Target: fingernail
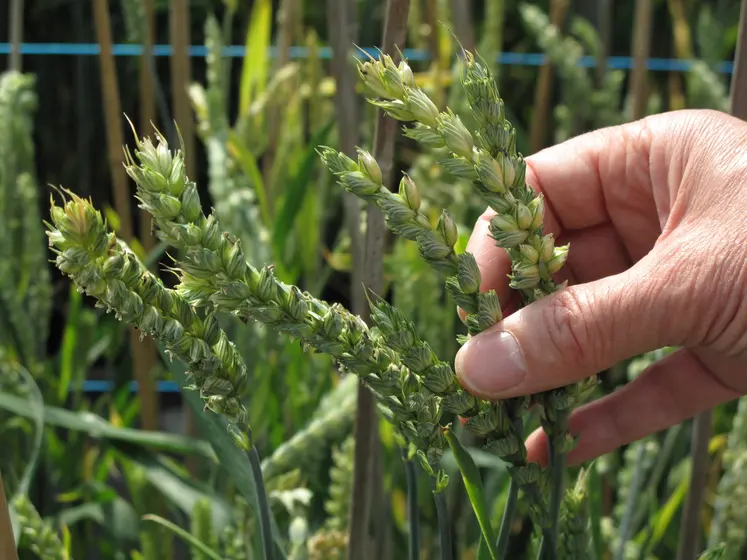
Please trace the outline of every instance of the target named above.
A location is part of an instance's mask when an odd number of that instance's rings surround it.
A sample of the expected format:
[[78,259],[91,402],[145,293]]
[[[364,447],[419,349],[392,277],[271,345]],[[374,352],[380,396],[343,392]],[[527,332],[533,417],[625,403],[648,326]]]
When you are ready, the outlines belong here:
[[509,331],[499,331],[493,332],[487,331],[469,340],[458,352],[455,361],[456,374],[466,389],[471,392],[487,398],[499,397],[501,393],[519,384],[526,377],[526,366],[523,354],[517,340]]

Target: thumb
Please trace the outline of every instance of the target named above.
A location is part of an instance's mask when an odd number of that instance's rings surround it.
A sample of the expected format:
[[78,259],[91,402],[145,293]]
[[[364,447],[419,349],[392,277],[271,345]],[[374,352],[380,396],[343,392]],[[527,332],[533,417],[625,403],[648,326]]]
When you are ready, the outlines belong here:
[[627,358],[668,345],[675,345],[685,338],[683,307],[676,302],[683,290],[668,278],[664,267],[657,268],[646,259],[623,273],[588,283],[567,287],[526,306],[494,326],[470,339],[456,355],[455,369],[461,384],[476,396],[490,400],[531,394],[566,385],[596,374]]

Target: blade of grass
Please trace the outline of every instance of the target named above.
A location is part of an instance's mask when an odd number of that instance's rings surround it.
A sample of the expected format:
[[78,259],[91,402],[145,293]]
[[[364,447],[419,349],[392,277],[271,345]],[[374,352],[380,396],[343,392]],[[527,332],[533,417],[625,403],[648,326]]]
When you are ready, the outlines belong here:
[[27,370],[23,369],[21,371],[27,385],[30,389],[29,408],[30,415],[35,424],[34,437],[34,441],[32,453],[26,464],[23,474],[16,492],[16,496],[28,494],[32,479],[36,470],[41,452],[43,442],[44,426],[44,404],[42,395],[34,379]]
[[60,365],[59,381],[57,398],[59,403],[64,403],[68,395],[71,381],[73,377],[73,370],[75,366],[75,359],[78,336],[78,327],[82,297],[72,284],[69,290],[68,310],[66,314],[66,322],[63,335],[59,361]]
[[[496,545],[496,551],[499,558],[504,558],[507,550],[511,531],[514,513],[518,502],[518,496],[519,486],[512,477],[509,483],[508,495],[505,507],[498,538]],[[482,549],[485,545],[484,537],[483,535],[478,551]]]
[[239,111],[240,115],[246,115],[253,101],[263,90],[266,83],[269,64],[268,47],[269,49],[272,18],[272,5],[270,0],[257,0],[252,7],[250,23],[247,33],[243,65],[240,83],[240,100]]
[[685,476],[662,508],[661,507],[652,520],[652,528],[649,536],[649,530],[642,530],[636,537],[636,541],[639,545],[647,542],[647,547],[640,552],[644,558],[652,552],[658,545],[661,541],[674,518],[687,493],[689,484],[689,477]]
[[170,530],[193,548],[199,551],[208,557],[213,560],[223,560],[218,554],[193,535],[171,522],[159,516],[149,514],[142,517],[143,520],[155,522],[165,527]]
[[[205,441],[196,440],[181,435],[152,431],[144,431],[130,428],[116,427],[94,413],[81,411],[76,412],[46,405],[44,409],[44,421],[46,425],[84,433],[90,438],[115,442],[119,441],[169,453],[186,454],[195,454],[212,460],[216,458],[209,444]],[[33,412],[30,408],[27,399],[0,393],[0,408],[13,414],[32,419]]]
[[109,538],[113,540],[115,545],[138,540],[138,519],[134,509],[129,502],[118,496],[103,499],[98,496],[93,496],[91,500],[97,499],[100,501],[89,501],[80,505],[64,509],[57,514],[56,519],[60,525],[68,527],[89,522],[95,523],[105,530]]
[[251,447],[247,452],[254,480],[258,500],[260,527],[260,533],[265,560],[274,560],[275,556],[273,544],[273,538],[272,529],[273,523],[267,494],[265,490],[263,477],[259,455],[256,446],[251,443]]
[[272,243],[276,261],[284,262],[285,246],[289,235],[293,230],[293,225],[298,214],[303,205],[304,199],[311,185],[309,178],[312,170],[317,161],[316,147],[325,142],[335,123],[334,117],[319,131],[313,137],[301,158],[293,178],[286,188],[280,208],[275,217],[272,234]]
[[152,453],[141,451],[121,455],[121,459],[136,464],[143,469],[146,478],[154,488],[158,489],[167,499],[187,515],[191,515],[194,509],[194,505],[200,500],[206,498],[210,500],[212,511],[212,523],[216,530],[221,531],[234,519],[231,507],[225,499],[197,481],[187,478],[184,473],[178,473],[163,457],[159,457]]
[[489,511],[483,489],[482,480],[478,469],[471,456],[461,444],[449,427],[443,433],[453,453],[460,470],[469,499],[481,529],[483,539],[490,555],[493,560],[498,560],[499,556],[495,547],[496,537],[490,521]]
[[246,147],[241,139],[235,132],[231,130],[228,135],[227,147],[232,156],[237,160],[244,174],[249,180],[256,193],[259,204],[260,213],[265,227],[271,227],[273,220],[268,203],[264,180],[260,171],[256,158],[252,152]]

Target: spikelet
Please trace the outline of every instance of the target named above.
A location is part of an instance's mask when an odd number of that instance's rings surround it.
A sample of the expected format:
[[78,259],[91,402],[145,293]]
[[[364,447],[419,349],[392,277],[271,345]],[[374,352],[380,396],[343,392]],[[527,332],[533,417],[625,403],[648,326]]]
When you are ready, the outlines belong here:
[[357,381],[354,376],[344,378],[335,390],[328,394],[318,407],[308,424],[280,446],[268,457],[262,461],[263,476],[267,484],[271,484],[272,480],[281,474],[303,465],[304,476],[309,477],[309,470],[313,470],[322,460],[331,443],[338,440],[350,431],[354,418],[357,400]]
[[27,496],[22,495],[15,498],[11,504],[16,513],[20,529],[20,537],[19,548],[29,550],[44,560],[71,560],[56,529],[47,521],[43,519]]
[[355,440],[350,435],[338,448],[333,451],[333,465],[330,470],[330,476],[329,497],[325,503],[325,511],[328,517],[325,523],[325,529],[343,531],[347,530],[349,505],[353,482],[353,475]]
[[[211,501],[207,498],[201,498],[194,503],[191,519],[191,534],[213,551],[218,549],[218,536],[212,524],[212,508]],[[202,552],[193,547],[191,553],[192,560],[208,560],[209,557]]]

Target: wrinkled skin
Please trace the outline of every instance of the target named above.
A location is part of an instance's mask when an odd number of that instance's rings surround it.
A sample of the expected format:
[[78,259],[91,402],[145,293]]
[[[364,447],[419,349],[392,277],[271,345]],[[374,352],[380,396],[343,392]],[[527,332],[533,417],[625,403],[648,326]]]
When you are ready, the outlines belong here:
[[[555,233],[558,245],[570,242],[569,260],[556,279],[569,281],[568,287],[519,310],[506,280],[510,265],[507,254],[488,237],[489,210],[477,221],[467,250],[474,252],[483,276],[482,290],[496,289],[504,309],[504,320],[464,345],[457,357],[457,372],[464,387],[489,400],[539,392],[591,376],[624,359],[668,345],[683,348],[654,364],[621,390],[577,409],[570,419],[570,430],[581,437],[568,459],[570,465],[582,462],[692,417],[698,413],[747,393],[747,123],[725,114],[706,110],[685,110],[657,115],[632,123],[584,134],[527,158],[527,182],[546,196],[546,232]],[[546,463],[546,437],[538,430],[526,440],[530,460]],[[520,349],[507,363],[501,341],[516,340]]]

